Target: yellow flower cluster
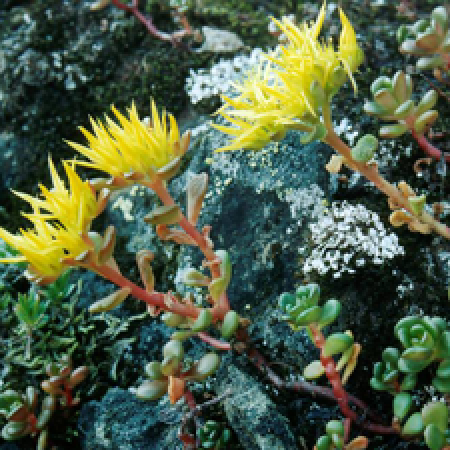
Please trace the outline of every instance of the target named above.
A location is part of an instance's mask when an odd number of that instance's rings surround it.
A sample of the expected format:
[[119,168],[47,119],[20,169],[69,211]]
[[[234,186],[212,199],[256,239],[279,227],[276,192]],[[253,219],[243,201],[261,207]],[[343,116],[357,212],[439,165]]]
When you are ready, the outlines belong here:
[[[218,125],[213,125],[218,129],[235,137],[230,145],[220,148],[219,151],[240,149],[260,149],[271,140],[282,136],[284,131],[290,127],[301,128],[301,120],[318,120],[318,113],[322,101],[330,101],[332,96],[349,77],[355,90],[356,85],[352,74],[363,61],[364,55],[357,43],[355,33],[345,14],[340,10],[342,27],[337,50],[331,40],[324,42],[318,39],[326,14],[325,2],[315,23],[298,27],[287,19],[280,21],[272,19],[289,40],[288,44],[279,48],[274,54],[268,54],[258,70],[249,74],[244,82],[236,87],[239,93],[237,97],[232,99],[224,97],[225,103],[218,112],[234,126],[229,127]],[[324,98],[317,94],[317,89],[323,94]],[[314,84],[318,87],[315,92],[312,88]]]
[[22,213],[33,224],[33,228],[27,230],[21,229],[19,235],[14,235],[0,227],[0,237],[22,255],[15,257],[0,259],[4,263],[29,262],[28,272],[36,281],[49,282],[57,278],[67,267],[64,263],[64,258],[75,258],[84,252],[90,249],[90,245],[81,236],[89,231],[93,219],[101,212],[102,206],[95,193],[87,181],[82,181],[71,164],[64,161],[63,165],[69,182],[68,190],[58,174],[50,157],[49,164],[53,185],[51,190],[40,184],[41,199],[19,192],[14,193],[31,205],[33,213]]
[[171,163],[173,159],[182,155],[186,148],[181,148],[181,140],[178,127],[174,117],[169,115],[170,126],[168,126],[165,112],[160,119],[155,104],[152,100],[152,117],[151,124],[145,123],[139,118],[134,102],[128,110],[128,119],[113,106],[112,109],[119,123],[114,122],[111,118],[105,116],[106,126],[99,120],[95,121],[91,117],[91,123],[94,135],[81,126],[80,129],[87,139],[90,146],[85,146],[68,141],[69,145],[91,161],[77,161],[77,164],[97,169],[108,173],[114,177],[122,178],[127,174],[134,173],[144,175],[150,180],[158,170]]
[[[20,256],[0,259],[4,263],[27,262],[29,275],[33,279],[42,283],[54,281],[67,267],[64,260],[75,259],[93,248],[94,244],[88,235],[92,221],[105,207],[108,196],[96,191],[94,184],[80,179],[75,170],[76,165],[82,165],[104,171],[123,180],[130,174],[138,174],[145,178],[141,182],[151,181],[155,175],[166,178],[173,174],[172,163],[186,152],[189,145],[189,133],[185,133],[181,139],[175,118],[170,115],[168,125],[165,113],[160,120],[155,103],[152,101],[152,119],[150,124],[140,120],[134,102],[128,110],[129,119],[113,107],[119,125],[106,116],[106,125],[91,119],[94,135],[81,128],[89,143],[89,147],[70,142],[70,145],[87,157],[90,161],[75,160],[62,163],[68,180],[68,188],[59,176],[50,157],[49,164],[53,185],[51,190],[40,184],[41,196],[36,198],[21,192],[13,192],[31,205],[32,213],[22,213],[34,226],[30,229],[21,229],[20,234],[14,235],[0,227],[0,237],[19,252]],[[161,173],[157,171],[167,168],[167,172]]]

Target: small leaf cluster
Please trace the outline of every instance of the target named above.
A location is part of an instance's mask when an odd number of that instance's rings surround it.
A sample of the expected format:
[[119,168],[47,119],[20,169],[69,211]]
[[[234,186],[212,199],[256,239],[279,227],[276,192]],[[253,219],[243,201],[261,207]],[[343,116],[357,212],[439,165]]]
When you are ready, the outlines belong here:
[[41,301],[38,293],[33,288],[27,293],[24,294],[18,293],[18,301],[14,309],[14,312],[24,328],[28,331],[34,330],[42,326],[47,322],[49,316],[45,314],[49,303]]
[[407,316],[397,323],[394,330],[396,336],[401,342],[403,347],[401,351],[393,347],[388,347],[383,351],[382,360],[374,365],[374,371],[370,383],[373,389],[387,391],[393,395],[394,423],[404,437],[415,437],[424,433],[425,442],[431,450],[439,450],[450,443],[450,434],[447,429],[448,415],[448,409],[445,404],[438,402],[432,402],[425,405],[420,412],[416,412],[410,415],[413,407],[413,399],[409,391],[416,387],[418,374],[435,362],[439,362],[432,384],[440,392],[445,394],[450,392],[450,327],[446,320],[440,317],[416,316]]
[[440,450],[450,444],[450,431],[448,428],[448,408],[446,404],[441,402],[430,402],[423,406],[421,411],[410,414],[413,408],[413,400],[411,394],[404,392],[397,394],[394,398],[393,402],[394,422],[401,430],[402,437],[411,438],[419,436],[423,433],[425,442],[429,449],[434,450]]
[[41,405],[41,411],[37,417],[36,414],[38,399],[38,390],[29,385],[23,395],[13,390],[7,390],[0,394],[0,413],[7,421],[2,430],[2,438],[9,441],[18,439],[27,435],[35,436],[39,435],[37,443],[37,450],[42,450],[46,448],[48,437],[47,425],[56,407],[56,400],[51,396],[45,397]]
[[[319,330],[334,322],[338,316],[341,310],[341,303],[335,299],[330,299],[322,306],[319,305],[320,293],[320,287],[314,283],[309,283],[311,284],[299,286],[294,294],[288,293],[284,293],[279,296],[278,303],[279,307],[284,314],[283,319],[287,321],[292,329],[296,331],[306,327],[312,341],[313,339],[309,326],[314,326]],[[355,368],[357,353],[359,353],[359,344],[354,343],[352,333],[348,331],[344,333],[340,332],[331,334],[325,341],[323,349],[323,356],[330,357],[338,354],[342,354],[337,366],[338,371],[342,369],[347,365],[344,375],[344,379],[347,379]],[[304,376],[308,379],[314,379],[323,375],[326,371],[320,361],[318,360],[310,363],[304,370]]]
[[67,270],[56,280],[52,283],[45,286],[41,291],[43,296],[53,305],[58,305],[64,300],[68,299],[73,294],[74,294],[77,288],[76,284],[70,283],[71,270]]
[[432,11],[430,18],[422,19],[411,25],[402,25],[397,31],[397,38],[400,44],[400,52],[407,54],[411,54],[420,57],[416,65],[419,70],[434,69],[443,69],[448,72],[450,45],[450,32],[448,28],[448,18],[446,9],[440,5]]
[[199,449],[204,450],[208,449],[219,450],[226,449],[229,442],[231,438],[231,433],[229,429],[224,427],[219,423],[212,420],[208,420],[202,427],[197,429],[197,437],[200,441],[200,445]]
[[183,371],[184,348],[181,341],[177,340],[170,340],[163,348],[163,360],[149,362],[145,368],[145,374],[150,379],[145,381],[134,391],[137,397],[144,400],[156,400],[168,393],[172,404],[176,403],[184,394],[185,386],[186,381],[201,381],[214,374],[220,364],[220,358],[215,352],[208,353],[192,364],[188,370]]
[[326,434],[319,437],[315,445],[314,450],[339,450],[343,449],[348,450],[362,450],[367,448],[368,440],[363,436],[359,436],[346,445],[344,441],[345,430],[342,421],[336,420],[330,420],[326,426]]
[[73,399],[73,389],[79,384],[84,381],[89,373],[89,370],[87,366],[81,366],[75,369],[72,368],[72,364],[69,356],[65,355],[58,363],[52,363],[47,366],[46,371],[49,378],[41,383],[41,388],[47,393],[56,399],[59,399],[60,404],[65,407],[72,407],[78,405],[81,399],[77,398]]
[[433,90],[428,91],[416,105],[411,98],[413,91],[413,83],[410,75],[406,74],[402,71],[398,71],[391,79],[386,76],[381,76],[374,81],[371,86],[371,92],[373,96],[373,101],[367,102],[364,106],[364,111],[368,114],[385,121],[394,121],[398,123],[380,127],[379,133],[380,137],[385,138],[396,138],[411,130],[421,135],[433,124],[438,117],[438,111],[433,109],[437,102],[438,96],[437,92]]
[[416,316],[407,316],[397,323],[394,330],[396,336],[404,346],[402,351],[390,346],[384,350],[381,362],[374,364],[374,373],[370,383],[373,388],[379,390],[385,390],[392,393],[414,389],[418,374],[436,360],[440,362],[432,382],[434,387],[442,393],[450,393],[450,329],[446,320],[440,317]]

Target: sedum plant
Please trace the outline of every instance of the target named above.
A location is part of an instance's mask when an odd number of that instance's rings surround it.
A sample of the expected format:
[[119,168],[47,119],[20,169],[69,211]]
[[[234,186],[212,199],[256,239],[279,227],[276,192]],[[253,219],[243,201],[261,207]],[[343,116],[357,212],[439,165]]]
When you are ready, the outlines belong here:
[[[355,343],[351,332],[340,333],[333,333],[325,339],[321,330],[335,321],[341,311],[341,304],[335,299],[328,300],[323,306],[319,306],[320,290],[318,284],[310,284],[299,287],[294,294],[286,293],[281,294],[278,301],[279,307],[284,314],[283,318],[288,322],[292,329],[296,331],[306,328],[310,339],[320,351],[320,360],[311,362],[305,369],[303,374],[306,379],[315,379],[325,374],[331,384],[333,393],[342,411],[346,416],[356,418],[348,403],[348,396],[343,386],[352,372],[355,368],[361,347],[358,343]],[[333,355],[342,355],[338,363],[334,362]],[[339,372],[345,368],[342,379]]]
[[437,366],[432,383],[435,389],[444,394],[450,393],[450,329],[446,320],[440,317],[416,316],[409,316],[400,320],[396,325],[394,331],[403,346],[402,352],[393,347],[386,348],[382,355],[382,361],[375,364],[370,384],[373,389],[389,392],[393,397],[393,426],[403,436],[407,438],[417,437],[423,435],[426,445],[433,450],[440,450],[450,444],[450,432],[448,428],[448,408],[445,403],[437,402],[430,402],[423,406],[420,411],[415,412],[413,395],[409,392],[416,388],[419,374],[431,365]]
[[343,422],[338,420],[331,420],[326,425],[326,434],[321,436],[317,441],[314,450],[363,450],[367,448],[368,444],[368,439],[363,436],[359,436],[348,443],[346,443],[346,430]]
[[448,17],[446,9],[442,6],[438,6],[432,12],[430,18],[419,20],[410,26],[406,25],[402,25],[397,31],[397,38],[400,44],[400,52],[420,57],[419,58],[416,65],[419,70],[435,69],[442,70],[447,74],[450,66],[450,33],[448,25]]
[[40,301],[39,294],[33,289],[28,293],[22,294],[18,293],[18,301],[14,308],[14,312],[26,334],[27,343],[25,351],[25,359],[31,359],[31,343],[33,330],[38,328],[45,324],[48,319],[48,315],[46,315],[48,304]]
[[208,420],[202,427],[197,430],[197,436],[200,442],[199,450],[205,450],[209,449],[216,450],[225,450],[231,438],[231,433],[229,429],[222,426],[217,422],[212,420]]
[[[82,382],[88,374],[87,366],[80,367],[72,371],[68,358],[58,364],[50,364],[47,371],[50,379],[41,383],[42,389],[48,394],[42,401],[39,415],[37,411],[39,392],[35,387],[28,386],[24,395],[10,389],[0,393],[0,413],[7,421],[2,430],[2,438],[8,441],[17,439],[29,435],[37,438],[36,450],[43,450],[48,447],[49,435],[47,427],[55,411],[60,407],[64,408],[77,406],[80,399],[74,399],[72,394],[73,388]],[[60,401],[60,396],[64,397],[64,401]]]
[[[14,192],[29,205],[25,216],[31,225],[15,235],[0,227],[0,238],[14,249],[14,253],[1,258],[0,262],[25,264],[28,280],[47,288],[48,297],[64,298],[69,290],[55,281],[71,268],[89,270],[117,285],[117,291],[94,302],[89,309],[94,314],[107,312],[119,306],[130,296],[143,301],[151,315],[161,317],[165,324],[176,329],[164,347],[162,361],[152,361],[144,368],[148,379],[134,391],[140,399],[154,400],[168,394],[172,404],[183,397],[194,415],[198,411],[187,381],[202,380],[215,373],[221,358],[214,352],[208,352],[190,366],[184,360],[183,340],[198,338],[220,351],[239,350],[279,388],[312,393],[337,401],[348,425],[335,421],[328,426],[317,448],[366,448],[365,437],[347,443],[350,424],[354,423],[371,432],[415,437],[422,433],[429,448],[444,448],[447,439],[439,406],[427,406],[418,414],[413,412],[403,428],[382,425],[363,402],[345,391],[344,384],[354,369],[361,349],[350,331],[332,333],[325,338],[323,330],[338,317],[342,305],[335,299],[321,304],[319,286],[312,283],[279,297],[279,306],[293,330],[305,329],[320,352],[320,359],[305,367],[305,379],[316,379],[325,374],[332,389],[305,382],[285,383],[251,344],[246,327],[249,322],[230,308],[227,289],[232,280],[231,257],[226,250],[214,248],[210,226],[197,227],[208,184],[207,173],[194,175],[186,184],[186,207],[184,211],[172,198],[166,183],[178,173],[190,142],[190,132],[181,135],[174,117],[158,110],[152,101],[150,118],[140,118],[134,103],[124,114],[112,106],[114,116],[91,121],[91,131],[81,127],[86,143],[67,142],[85,158],[61,162],[67,182],[63,180],[50,157],[49,164],[53,187],[40,186],[40,195],[35,197],[19,192]],[[426,233],[434,232],[450,239],[450,229],[428,213],[425,200],[403,181],[394,186],[381,176],[374,160],[378,142],[373,135],[363,136],[352,149],[334,132],[330,102],[348,79],[357,93],[354,75],[364,58],[351,23],[340,9],[342,28],[338,44],[319,38],[327,10],[325,1],[315,23],[296,26],[289,19],[272,20],[286,37],[286,42],[277,51],[268,53],[258,69],[237,86],[238,97],[224,97],[224,106],[218,111],[231,125],[216,124],[216,128],[234,137],[231,143],[220,150],[260,149],[270,141],[282,139],[289,129],[305,132],[302,141],[322,140],[337,151],[326,168],[336,174],[343,165],[363,175],[385,194],[394,212],[390,219],[393,225],[407,224],[411,230]],[[198,248],[204,258],[201,269],[189,268],[184,275],[184,284],[202,288],[200,299],[156,290],[152,267],[153,253],[144,249],[135,256],[141,283],[135,283],[123,275],[114,257],[116,230],[111,226],[95,231],[92,224],[105,208],[114,190],[137,184],[152,189],[160,202],[145,218],[147,225],[155,227],[159,239]],[[399,395],[414,387],[416,374],[435,362],[440,362],[433,384],[445,393],[450,376],[448,350],[447,326],[442,319],[407,318],[397,324],[396,332],[404,347],[403,353],[385,352],[371,384]],[[434,94],[427,94],[425,104],[411,105],[412,83],[400,72],[393,78],[376,80],[373,91],[380,116],[411,127],[421,137],[433,118]],[[57,365],[50,365],[42,389],[50,394],[52,405],[76,406],[71,390],[87,376],[87,368],[72,369],[68,359]],[[4,397],[7,435],[12,438],[45,431],[31,417],[33,404],[14,392]],[[225,436],[211,426],[198,430],[203,447],[226,446]],[[79,165],[102,172],[104,177],[84,181],[76,172]],[[30,308],[23,308],[24,321],[41,317],[33,302]],[[189,446],[196,437],[180,433]],[[13,415],[24,406],[23,421]],[[441,34],[440,22],[434,18],[434,30]]]

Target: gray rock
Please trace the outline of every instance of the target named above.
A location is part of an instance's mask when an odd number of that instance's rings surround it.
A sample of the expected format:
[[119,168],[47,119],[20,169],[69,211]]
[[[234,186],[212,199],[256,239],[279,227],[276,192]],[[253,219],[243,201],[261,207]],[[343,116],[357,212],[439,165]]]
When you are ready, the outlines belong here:
[[232,362],[223,360],[217,375],[217,394],[222,393],[230,388],[233,393],[224,400],[224,409],[230,424],[236,433],[243,447],[247,450],[279,450],[298,449],[288,421],[278,410],[274,402],[269,398],[262,385],[243,371]]
[[162,406],[139,400],[131,393],[117,388],[109,390],[100,402],[90,402],[82,407],[79,424],[83,432],[82,449],[111,450],[174,450],[182,447],[177,437],[179,426],[169,425],[161,420],[160,416],[167,408],[167,404]]

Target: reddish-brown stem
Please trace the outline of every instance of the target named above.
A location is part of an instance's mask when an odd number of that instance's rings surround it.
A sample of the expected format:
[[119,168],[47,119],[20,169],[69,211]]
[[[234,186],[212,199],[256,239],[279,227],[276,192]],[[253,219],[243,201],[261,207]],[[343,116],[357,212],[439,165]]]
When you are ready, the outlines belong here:
[[[306,393],[312,397],[319,396],[333,401],[337,400],[332,390],[325,387],[315,385],[305,381],[289,382],[285,382],[273,371],[268,363],[258,350],[255,349],[250,343],[247,331],[242,329],[237,332],[236,337],[239,342],[243,344],[243,348],[249,359],[260,372],[264,374],[275,387],[280,390],[284,389],[299,392]],[[355,414],[355,422],[364,429],[381,434],[398,434],[394,428],[381,425],[377,423],[368,422]],[[364,402],[352,395],[348,395],[348,400],[357,406],[362,409],[364,415],[366,415],[376,422],[380,421]]]
[[320,351],[320,361],[325,369],[325,373],[332,387],[332,391],[344,416],[352,420],[356,420],[358,416],[354,411],[350,409],[348,402],[348,395],[343,386],[340,377],[340,375],[336,368],[336,364],[333,358],[330,356],[325,355],[324,349],[325,343],[325,339],[318,327],[312,324],[308,326],[313,336],[313,341],[315,345]]
[[211,336],[207,333],[203,332],[198,332],[197,335],[200,339],[207,343],[218,350],[227,351],[231,350],[231,345],[227,342],[216,339]]
[[191,411],[197,410],[196,409],[196,404],[195,399],[192,393],[192,392],[187,389],[185,389],[184,396],[186,403]]
[[68,385],[67,381],[64,385],[64,395],[66,402],[66,407],[72,407],[73,405],[73,401],[72,388]]
[[[442,151],[437,148],[431,144],[423,134],[419,135],[413,130],[411,130],[412,135],[424,152],[429,156],[439,161],[442,156]],[[444,154],[445,161],[450,163],[450,154]]]
[[343,422],[344,422],[344,443],[347,443],[350,435],[351,425],[351,421],[349,418],[345,418]]
[[144,289],[138,286],[123,276],[117,271],[106,265],[94,265],[93,263],[87,268],[89,268],[106,279],[121,287],[129,287],[131,290],[131,295],[136,298],[145,302],[146,304],[187,317],[197,318],[200,311],[195,305],[187,303],[181,303],[175,300],[167,302],[166,294],[158,292],[148,292]]
[[[197,244],[208,262],[213,262],[217,260],[217,258],[212,248],[208,244],[207,240],[187,218],[182,214],[179,224],[183,229]],[[174,201],[162,180],[157,179],[153,182],[146,185],[151,188],[160,199],[164,205],[169,206],[174,205],[176,201]],[[224,317],[225,313],[229,311],[230,307],[226,292],[220,298],[217,304],[214,308],[216,316]],[[211,274],[213,278],[220,278],[220,270],[218,264],[209,264]]]
[[27,422],[29,423],[30,427],[30,433],[32,434],[37,433],[37,419],[34,413],[30,413],[27,418]]
[[161,32],[154,24],[151,17],[147,17],[139,11],[139,0],[133,0],[131,5],[128,5],[118,0],[112,0],[112,3],[118,8],[133,14],[146,28],[149,33],[153,36],[161,40],[171,42],[175,46],[180,46],[182,37],[186,35],[192,34],[192,30],[184,25],[185,29],[176,31],[173,34]]

